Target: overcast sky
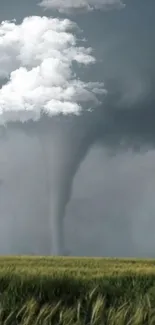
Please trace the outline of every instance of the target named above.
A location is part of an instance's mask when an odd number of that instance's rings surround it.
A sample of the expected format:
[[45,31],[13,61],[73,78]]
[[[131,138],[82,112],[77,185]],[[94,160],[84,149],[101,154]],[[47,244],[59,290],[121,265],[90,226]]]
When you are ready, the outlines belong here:
[[[66,245],[72,255],[131,256],[141,256],[155,257],[155,202],[154,198],[155,188],[155,153],[154,148],[149,146],[141,152],[131,150],[127,147],[121,152],[117,149],[113,152],[109,152],[110,144],[106,150],[103,141],[93,146],[82,163],[74,180],[72,196],[67,208],[65,220],[65,227]],[[108,90],[109,85],[113,85],[114,91],[119,84],[125,95],[121,97],[121,104],[124,109],[130,109],[130,132],[132,135],[132,122],[134,129],[135,121],[134,109],[137,105],[140,110],[140,102],[145,103],[145,113],[139,116],[137,128],[141,133],[142,143],[146,141],[145,134],[149,129],[149,122],[153,123],[149,136],[153,139],[149,142],[154,143],[154,117],[155,102],[153,97],[155,74],[155,22],[154,18],[155,0],[135,0],[125,1],[125,8],[122,1],[115,1],[114,6],[94,8],[95,1],[85,1],[85,6],[81,8],[78,1],[74,0],[78,8],[68,8],[64,10],[63,1],[44,1],[40,7],[37,0],[14,0],[10,7],[10,0],[0,0],[0,21],[16,19],[19,24],[24,18],[33,15],[42,16],[68,18],[76,22],[83,31],[82,35],[87,41],[87,45],[94,49],[93,54],[97,61],[91,68],[82,69],[81,76],[84,81],[103,81]],[[121,132],[126,133],[128,128],[128,120],[126,119],[125,129],[120,125]],[[151,99],[151,106],[148,119],[146,107],[150,105]],[[104,1],[96,1],[101,5]],[[113,133],[112,126],[109,131]],[[52,4],[57,3],[57,8]]]

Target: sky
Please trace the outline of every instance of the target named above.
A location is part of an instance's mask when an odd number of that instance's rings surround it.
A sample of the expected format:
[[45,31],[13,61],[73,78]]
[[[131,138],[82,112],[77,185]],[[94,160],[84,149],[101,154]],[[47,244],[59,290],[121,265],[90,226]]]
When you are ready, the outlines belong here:
[[[154,59],[155,55],[155,46],[154,37],[155,23],[154,19],[155,5],[154,0],[134,0],[122,1],[79,1],[63,1],[45,0],[39,6],[36,0],[26,1],[14,0],[14,4],[11,8],[8,0],[0,0],[1,9],[0,14],[0,21],[16,19],[16,24],[22,24],[24,17],[40,16],[66,18],[76,23],[81,30],[77,37],[87,39],[80,42],[82,46],[93,49],[91,54],[82,49],[77,61],[81,61],[82,69],[75,68],[84,84],[77,84],[77,77],[70,85],[70,67],[68,63],[71,58],[66,56],[66,66],[62,66],[61,74],[55,67],[55,74],[60,84],[64,83],[64,79],[60,80],[60,76],[67,78],[66,91],[64,95],[67,105],[57,106],[57,109],[68,110],[76,110],[82,94],[85,101],[82,106],[87,102],[96,103],[96,97],[90,97],[88,82],[99,82],[93,85],[93,89],[97,89],[97,95],[102,88],[100,112],[102,112],[102,118],[95,125],[96,140],[83,160],[74,178],[72,194],[66,210],[65,223],[65,229],[66,247],[72,255],[105,256],[124,256],[155,257],[155,240],[154,236],[155,222],[155,205],[154,201],[155,181],[154,120],[155,116],[154,109],[155,102],[154,91],[155,69]],[[18,51],[17,47],[7,45],[3,47],[4,54],[11,53],[11,64],[4,66],[3,59],[0,68],[1,79],[0,104],[8,108],[8,97],[13,106],[12,85],[18,89],[21,75],[14,75],[8,88],[3,88],[6,76],[3,72],[9,73],[19,68],[19,64],[15,61],[17,53],[21,55],[21,46],[18,38],[19,51],[13,55],[12,49]],[[47,93],[45,100],[46,108],[53,109],[53,103]],[[30,57],[25,57],[26,47],[23,53],[22,64],[29,64],[33,61],[25,63]],[[30,29],[24,44],[26,46],[33,35]],[[77,58],[77,47],[72,43],[73,48],[72,55]],[[24,88],[21,92],[21,98],[16,98],[15,104],[22,102]],[[119,145],[126,141],[130,143],[120,150]],[[57,48],[60,54],[63,49],[67,50],[67,43],[62,47]],[[24,95],[24,105],[29,105],[29,98]],[[49,70],[49,81],[54,72]],[[106,92],[117,99],[106,96]],[[31,98],[36,105],[36,97]],[[89,92],[82,93],[85,87]],[[34,62],[32,67],[36,67],[38,63]],[[41,26],[41,20],[38,20],[38,26]],[[69,86],[73,86],[71,95]],[[46,28],[50,29],[48,20]],[[45,55],[47,49],[40,54]],[[96,119],[96,115],[92,115],[92,119]],[[31,74],[28,82],[33,79]],[[58,38],[62,36],[58,31]],[[46,91],[46,84],[42,90]],[[72,105],[68,107],[68,100]],[[59,21],[56,30],[60,27]],[[44,66],[42,71],[47,71]],[[103,132],[104,122],[106,126]],[[71,37],[71,42],[75,41]],[[94,60],[94,64],[89,63]]]

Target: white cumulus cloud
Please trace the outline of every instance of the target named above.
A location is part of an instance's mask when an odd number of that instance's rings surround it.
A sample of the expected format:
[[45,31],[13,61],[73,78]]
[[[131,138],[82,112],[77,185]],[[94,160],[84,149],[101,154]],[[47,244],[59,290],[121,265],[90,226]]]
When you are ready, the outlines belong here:
[[30,118],[38,119],[42,110],[46,111],[48,114],[53,115],[61,113],[66,114],[72,113],[77,114],[81,111],[82,107],[99,104],[97,96],[106,93],[103,83],[93,82],[84,82],[78,78],[73,70],[73,62],[84,66],[95,63],[95,59],[92,55],[92,49],[78,46],[75,32],[78,28],[75,23],[67,19],[50,18],[46,17],[33,16],[25,18],[21,24],[16,24],[16,21],[5,21],[0,24],[0,78],[7,78],[7,83],[2,86],[0,90],[0,123],[10,120],[20,120],[24,121]]
[[61,13],[66,13],[83,12],[87,12],[95,10],[103,10],[120,9],[124,8],[125,4],[124,4],[123,0],[42,0],[39,4],[39,6],[43,7],[45,9],[50,9],[57,10]]

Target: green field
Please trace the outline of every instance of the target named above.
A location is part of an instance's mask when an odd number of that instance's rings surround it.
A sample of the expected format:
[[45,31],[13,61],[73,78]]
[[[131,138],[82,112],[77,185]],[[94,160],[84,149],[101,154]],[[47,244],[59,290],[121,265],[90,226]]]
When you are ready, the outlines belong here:
[[15,324],[26,325],[50,324],[57,325],[100,325],[151,324],[155,324],[155,260],[118,259],[86,258],[70,258],[66,257],[62,258],[40,257],[0,257],[0,324],[11,325]]

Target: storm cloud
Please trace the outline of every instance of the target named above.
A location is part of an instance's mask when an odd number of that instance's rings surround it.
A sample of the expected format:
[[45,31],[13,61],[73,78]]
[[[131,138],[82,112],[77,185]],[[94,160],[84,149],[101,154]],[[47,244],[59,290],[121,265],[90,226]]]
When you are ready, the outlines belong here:
[[[52,186],[51,197],[55,197],[51,204],[57,211],[62,220],[66,212],[65,227],[65,232],[71,234],[67,238],[67,245],[74,248],[74,254],[97,255],[149,255],[153,254],[155,244],[152,237],[144,241],[144,228],[147,232],[146,224],[151,223],[151,230],[155,224],[144,211],[149,211],[151,192],[148,188],[151,176],[142,181],[144,175],[149,173],[150,161],[154,161],[154,144],[155,140],[154,121],[155,116],[154,109],[155,102],[154,89],[155,72],[154,65],[155,48],[154,43],[154,18],[153,11],[154,5],[151,0],[148,6],[145,1],[135,1],[127,2],[125,7],[120,1],[116,1],[115,9],[122,8],[123,10],[106,11],[106,5],[110,7],[110,3],[101,2],[96,8],[93,2],[84,2],[81,8],[81,3],[76,2],[77,12],[84,11],[89,13],[83,16],[76,17],[77,22],[84,31],[96,53],[97,60],[92,59],[92,53],[84,51],[85,56],[96,63],[84,72],[78,70],[80,78],[83,82],[76,98],[75,103],[79,105],[79,99],[87,97],[88,101],[80,103],[82,109],[79,116],[64,116],[55,117],[48,121],[47,117],[42,117],[39,123],[26,123],[24,127],[18,123],[8,125],[8,129],[23,132],[24,128],[30,139],[30,134],[43,134],[48,129],[48,135],[44,144],[49,156],[47,160],[50,165],[51,182]],[[50,8],[56,9],[62,14],[72,11],[71,4],[67,2],[64,9],[64,3],[57,2],[57,8],[52,0]],[[89,179],[99,186],[100,191],[96,193],[89,184]],[[133,180],[137,179],[139,186],[128,180],[127,175]],[[92,88],[99,99],[92,97]],[[74,235],[75,224],[80,230]],[[10,89],[8,83],[0,89]],[[83,197],[78,202],[79,191]],[[37,149],[41,154],[39,141]],[[97,210],[91,208],[91,201]],[[146,182],[148,184],[143,192],[141,187],[145,187]],[[81,249],[82,239],[85,250]],[[94,25],[92,29],[92,17],[94,17]],[[83,85],[87,92],[82,93]],[[88,209],[83,208],[84,204],[88,205]],[[130,190],[125,186],[130,183]],[[104,172],[108,176],[101,177]],[[102,179],[102,185],[100,185],[99,179]],[[93,9],[104,9],[99,11]],[[86,109],[91,108],[91,112]],[[123,230],[121,237],[121,227]],[[113,0],[111,10],[114,4]],[[143,165],[143,168],[137,167]],[[153,176],[153,167],[151,167]],[[96,213],[96,217],[92,215]]]

